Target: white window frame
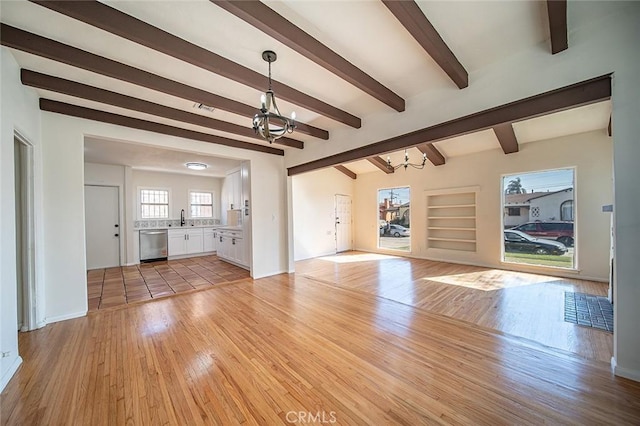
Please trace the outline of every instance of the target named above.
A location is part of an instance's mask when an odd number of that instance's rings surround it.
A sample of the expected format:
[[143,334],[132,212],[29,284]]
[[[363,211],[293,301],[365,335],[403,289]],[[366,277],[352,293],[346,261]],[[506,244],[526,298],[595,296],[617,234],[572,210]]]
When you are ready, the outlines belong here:
[[[380,246],[380,230],[379,223],[380,225],[379,210],[379,201],[378,199],[380,191],[396,189],[403,189],[405,188],[409,190],[409,202],[411,203],[412,196],[411,194],[412,190],[410,185],[398,185],[396,186],[384,187],[376,189],[376,194],[375,198],[376,202],[376,222],[378,225],[376,228],[377,235],[376,236],[376,241],[377,249],[383,251],[387,251],[395,253],[404,253],[411,254],[413,246],[413,235],[409,235],[409,249],[407,250],[384,247]],[[412,208],[410,203],[409,212],[410,210],[410,217],[412,213],[411,210]]]
[[[145,187],[137,187],[137,216],[138,220],[162,220],[171,219],[172,197],[171,190],[170,188],[156,187]],[[142,218],[142,200],[141,193],[143,190],[160,191],[166,191],[168,194],[168,204],[167,202],[168,210],[168,214],[166,218]]]
[[[500,263],[512,266],[532,269],[549,270],[557,270],[573,272],[580,271],[579,264],[579,252],[577,243],[578,239],[578,210],[577,212],[578,198],[577,190],[578,184],[578,170],[577,166],[568,166],[549,169],[537,169],[518,172],[505,173],[500,175],[500,189],[501,193],[500,208],[500,247]],[[573,265],[571,268],[534,264],[511,262],[505,260],[505,252],[503,231],[504,227],[505,187],[504,182],[504,178],[508,176],[555,171],[558,170],[572,170],[573,174],[573,200],[574,228]]]
[[[215,209],[215,202],[216,200],[215,195],[215,191],[211,190],[197,189],[189,189],[187,194],[188,212],[188,217],[194,219],[212,219],[216,218]],[[191,193],[207,193],[211,194],[212,201],[211,208],[212,206],[211,212],[211,216],[206,217],[200,216],[192,216],[191,209],[192,204],[191,201]]]

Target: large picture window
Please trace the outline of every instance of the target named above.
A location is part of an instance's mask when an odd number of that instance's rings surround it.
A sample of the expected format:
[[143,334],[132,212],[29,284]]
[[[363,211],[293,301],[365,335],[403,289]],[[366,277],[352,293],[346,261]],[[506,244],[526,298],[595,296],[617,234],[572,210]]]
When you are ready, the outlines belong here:
[[378,220],[379,224],[378,239],[378,247],[384,249],[410,251],[411,242],[410,231],[410,187],[396,187],[398,188],[382,189],[378,190]]
[[[503,261],[513,263],[530,264],[575,269],[575,230],[574,215],[575,197],[574,168],[556,170],[533,172],[503,176],[502,180],[503,241]],[[516,209],[520,211],[520,215],[513,215]]]
[[169,191],[162,189],[140,189],[140,219],[165,219],[169,218]]

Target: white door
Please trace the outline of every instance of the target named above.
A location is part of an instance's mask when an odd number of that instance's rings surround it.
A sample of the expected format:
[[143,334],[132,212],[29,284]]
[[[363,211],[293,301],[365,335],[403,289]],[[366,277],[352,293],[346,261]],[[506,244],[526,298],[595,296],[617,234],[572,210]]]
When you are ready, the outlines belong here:
[[119,194],[118,187],[85,185],[85,203],[86,247],[87,269],[93,269],[120,266],[120,247]]
[[336,194],[335,199],[336,234],[336,252],[340,252],[347,251],[352,249],[352,217],[351,210],[352,204],[351,197],[346,195],[340,195]]

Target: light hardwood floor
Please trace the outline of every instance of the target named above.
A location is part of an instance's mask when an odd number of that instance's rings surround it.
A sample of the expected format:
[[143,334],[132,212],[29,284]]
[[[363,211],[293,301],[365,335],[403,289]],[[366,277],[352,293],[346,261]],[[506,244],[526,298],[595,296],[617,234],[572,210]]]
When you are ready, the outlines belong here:
[[[298,412],[342,424],[600,424],[640,424],[640,383],[613,377],[608,364],[524,343],[518,338],[362,291],[333,285],[298,273],[221,285],[202,291],[91,313],[87,317],[52,324],[40,330],[20,335],[20,351],[25,361],[2,395],[1,422],[8,425],[43,424],[221,424],[286,424],[300,419]],[[352,281],[386,281],[384,273],[374,272]],[[329,262],[327,268],[339,274],[337,265]]]
[[547,346],[576,353],[584,357],[609,363],[613,352],[613,335],[605,331],[576,325],[564,321],[564,291],[579,292],[606,296],[608,287],[606,283],[500,270],[401,257],[351,252],[296,262],[296,273],[301,275],[343,288],[357,290],[472,323],[535,341]]

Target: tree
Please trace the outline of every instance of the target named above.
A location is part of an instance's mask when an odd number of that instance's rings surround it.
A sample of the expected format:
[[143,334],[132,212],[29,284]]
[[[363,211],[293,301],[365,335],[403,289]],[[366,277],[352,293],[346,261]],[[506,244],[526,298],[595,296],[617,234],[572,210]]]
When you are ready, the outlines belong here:
[[506,194],[525,194],[526,192],[525,188],[523,188],[521,183],[521,179],[519,177],[510,181],[506,189]]

